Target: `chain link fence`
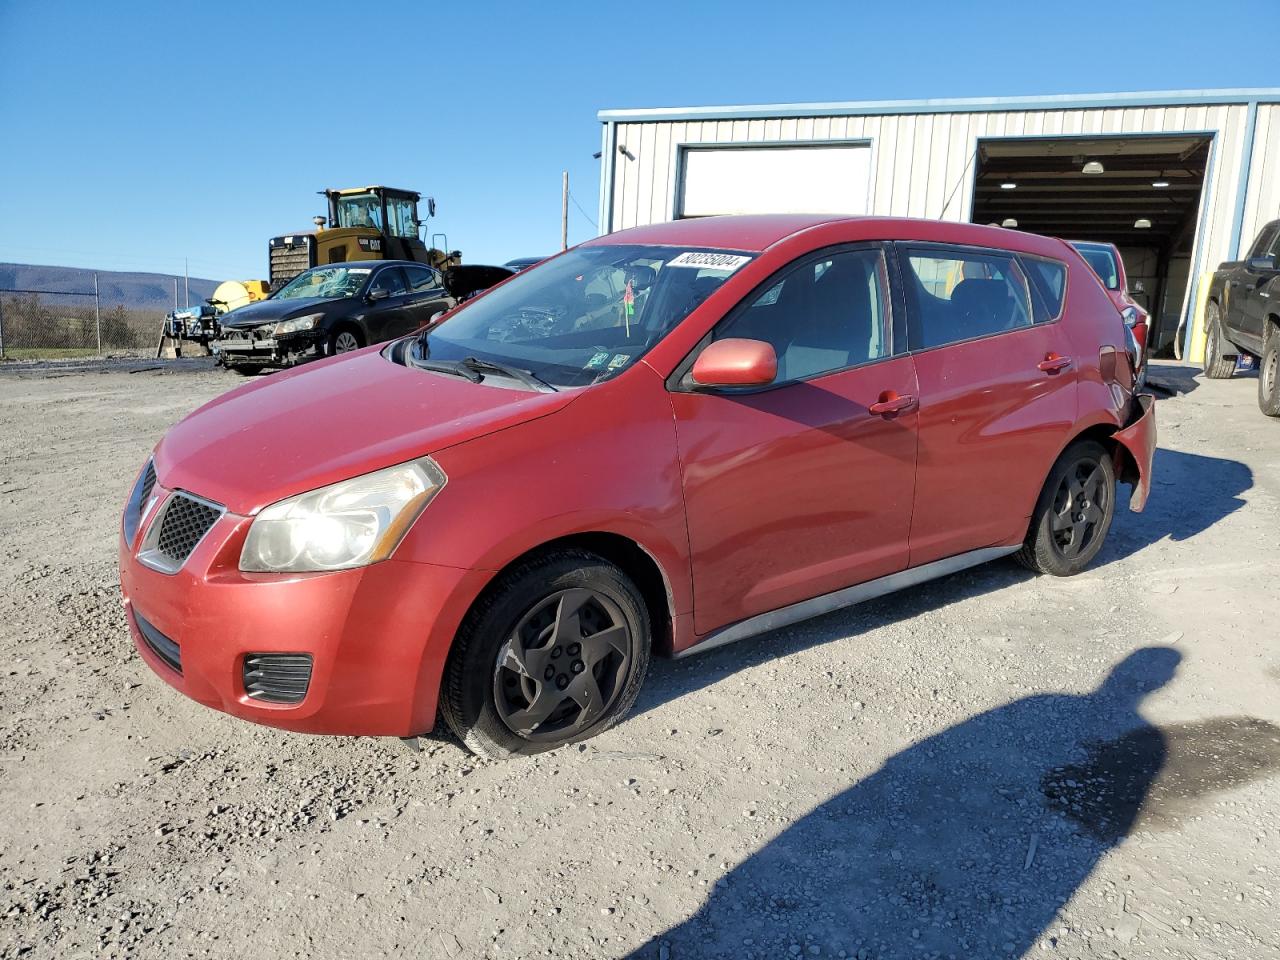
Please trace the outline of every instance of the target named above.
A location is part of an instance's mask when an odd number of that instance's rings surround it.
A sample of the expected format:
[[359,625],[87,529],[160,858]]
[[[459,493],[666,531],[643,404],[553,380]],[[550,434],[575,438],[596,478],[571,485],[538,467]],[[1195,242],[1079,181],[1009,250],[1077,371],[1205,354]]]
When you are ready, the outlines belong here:
[[163,312],[131,310],[119,304],[104,305],[95,291],[65,292],[0,288],[0,359],[50,359],[64,357],[97,356],[112,352],[154,350],[164,318]]

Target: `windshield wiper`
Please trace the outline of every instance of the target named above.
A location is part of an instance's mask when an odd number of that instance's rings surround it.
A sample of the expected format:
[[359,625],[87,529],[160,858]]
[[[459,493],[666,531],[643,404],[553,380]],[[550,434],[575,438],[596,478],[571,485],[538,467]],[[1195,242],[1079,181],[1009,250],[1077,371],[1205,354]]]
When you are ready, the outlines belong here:
[[469,370],[480,376],[486,373],[493,373],[513,379],[535,390],[542,392],[557,392],[557,388],[538,377],[530,371],[494,361],[483,360],[474,356],[469,356],[456,363],[463,369]]
[[480,383],[484,376],[478,371],[471,368],[458,361],[422,359],[412,359],[412,365],[420,369],[463,377],[473,383]]

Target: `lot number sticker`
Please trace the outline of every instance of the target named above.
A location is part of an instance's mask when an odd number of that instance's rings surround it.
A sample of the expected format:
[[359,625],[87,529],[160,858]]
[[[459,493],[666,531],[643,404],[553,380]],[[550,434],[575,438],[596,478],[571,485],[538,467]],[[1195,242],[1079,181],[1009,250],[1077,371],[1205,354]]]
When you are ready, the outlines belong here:
[[684,252],[673,259],[666,266],[671,267],[682,267],[708,269],[729,272],[733,272],[749,261],[751,257],[738,255],[701,252]]

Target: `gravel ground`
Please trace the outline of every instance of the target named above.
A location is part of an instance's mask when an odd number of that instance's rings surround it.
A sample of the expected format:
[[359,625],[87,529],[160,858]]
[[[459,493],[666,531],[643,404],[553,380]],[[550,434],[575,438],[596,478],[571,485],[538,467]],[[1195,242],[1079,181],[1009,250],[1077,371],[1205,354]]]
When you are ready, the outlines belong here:
[[239,380],[196,362],[0,367],[0,919],[0,957],[637,957],[673,960],[700,957],[1280,957],[1280,655],[1274,627],[1280,607],[1280,429],[1256,410],[1253,381],[1207,382],[1166,364],[1154,376],[1178,391],[1160,403],[1157,479],[1146,514],[1120,514],[1100,561],[1077,579],[1035,578],[1004,561],[682,662],[658,661],[631,719],[584,746],[517,762],[479,762],[442,737],[415,755],[395,740],[302,737],[254,726],[189,703],[152,676],[131,649],[120,609],[114,553],[119,509],[136,470],[164,428]]

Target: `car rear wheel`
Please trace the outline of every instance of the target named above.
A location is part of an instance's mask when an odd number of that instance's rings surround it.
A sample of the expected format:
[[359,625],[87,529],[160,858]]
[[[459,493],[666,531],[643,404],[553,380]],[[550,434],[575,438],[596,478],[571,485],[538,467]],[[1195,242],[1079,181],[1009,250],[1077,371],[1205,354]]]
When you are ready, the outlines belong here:
[[1228,351],[1232,348],[1224,339],[1221,326],[1221,309],[1215,301],[1209,301],[1206,308],[1206,338],[1204,372],[1206,377],[1213,379],[1226,379],[1231,377],[1235,370],[1237,355]]
[[586,551],[561,551],[524,563],[503,575],[464,620],[446,666],[440,706],[448,726],[471,752],[490,758],[533,754],[593,737],[619,722],[632,707],[649,666],[651,642],[649,618],[640,592],[618,567]]
[[1258,391],[1258,404],[1263,413],[1271,417],[1280,417],[1280,326],[1273,322],[1269,322],[1264,332],[1264,345],[1259,366]]
[[335,355],[350,352],[359,349],[363,346],[363,339],[358,331],[350,327],[340,327],[330,334],[328,341],[328,355]]
[[1058,576],[1071,576],[1083,570],[1100,551],[1114,517],[1116,482],[1111,453],[1096,441],[1081,441],[1069,447],[1054,465],[1038,500],[1027,536],[1017,558],[1022,564],[1037,572]]

